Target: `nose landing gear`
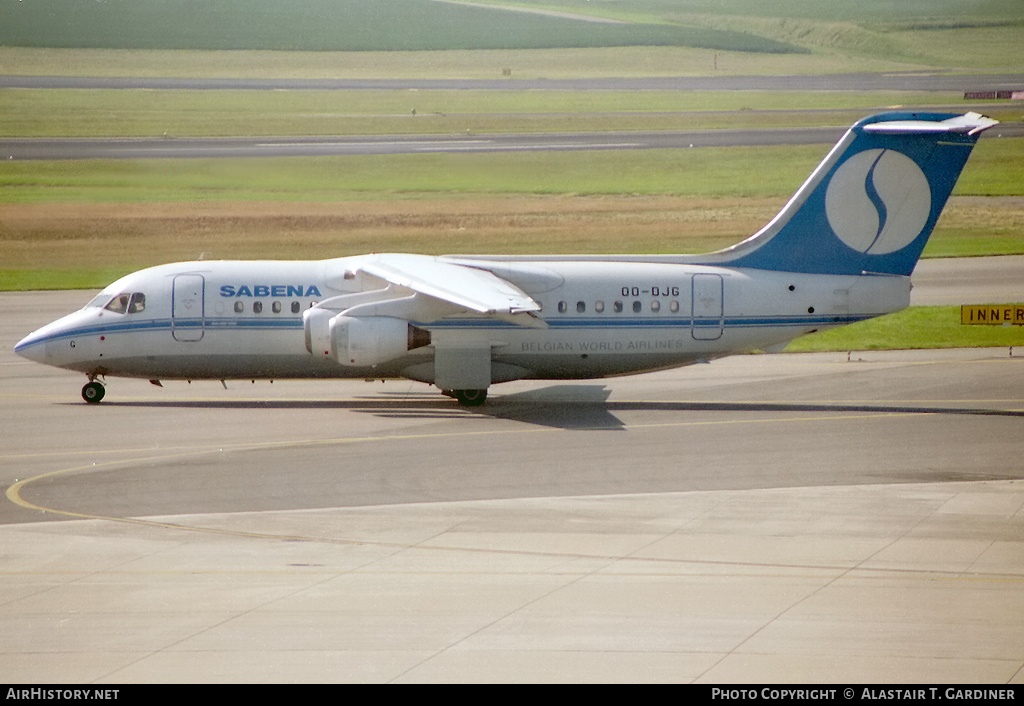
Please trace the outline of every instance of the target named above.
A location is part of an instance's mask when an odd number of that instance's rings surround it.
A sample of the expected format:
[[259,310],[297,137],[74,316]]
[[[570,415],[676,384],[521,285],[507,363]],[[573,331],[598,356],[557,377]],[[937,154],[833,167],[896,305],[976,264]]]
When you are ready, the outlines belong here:
[[82,389],[82,397],[85,402],[92,404],[98,404],[103,398],[105,394],[105,387],[100,383],[94,380],[90,380]]

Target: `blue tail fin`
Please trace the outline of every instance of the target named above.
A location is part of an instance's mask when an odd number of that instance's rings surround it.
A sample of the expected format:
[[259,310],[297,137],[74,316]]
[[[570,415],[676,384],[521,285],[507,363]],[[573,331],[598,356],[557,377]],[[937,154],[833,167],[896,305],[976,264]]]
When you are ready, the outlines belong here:
[[876,273],[910,275],[981,132],[998,122],[975,113],[964,115],[898,112],[877,115],[861,120],[850,129],[777,216],[765,228],[744,242],[711,256],[717,264],[801,273],[842,274]]

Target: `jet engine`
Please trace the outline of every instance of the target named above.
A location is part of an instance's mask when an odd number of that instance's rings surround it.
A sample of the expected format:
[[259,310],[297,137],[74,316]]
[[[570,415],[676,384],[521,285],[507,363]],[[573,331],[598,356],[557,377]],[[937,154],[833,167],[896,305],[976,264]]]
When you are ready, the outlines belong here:
[[309,353],[319,358],[331,357],[330,321],[337,313],[329,310],[315,307],[303,311],[303,319],[305,338],[305,345]]
[[330,357],[341,365],[355,367],[372,367],[403,355],[409,351],[431,343],[430,331],[415,326],[403,319],[379,316],[351,317],[322,309],[311,309],[304,314],[304,325],[307,351],[318,357]]

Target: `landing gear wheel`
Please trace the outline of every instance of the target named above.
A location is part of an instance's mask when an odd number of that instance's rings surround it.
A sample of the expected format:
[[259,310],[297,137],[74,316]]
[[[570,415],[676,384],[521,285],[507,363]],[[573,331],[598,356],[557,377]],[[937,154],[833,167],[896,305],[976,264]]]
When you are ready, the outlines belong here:
[[480,406],[485,403],[487,396],[487,389],[467,389],[463,390],[454,390],[454,396],[462,406],[472,407],[476,406]]
[[96,404],[102,400],[105,394],[105,388],[100,382],[93,381],[86,384],[82,389],[82,397],[87,403]]

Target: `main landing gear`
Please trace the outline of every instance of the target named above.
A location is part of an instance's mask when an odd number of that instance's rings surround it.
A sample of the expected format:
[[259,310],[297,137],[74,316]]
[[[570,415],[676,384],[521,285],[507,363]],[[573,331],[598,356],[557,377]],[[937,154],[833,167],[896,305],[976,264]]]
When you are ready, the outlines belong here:
[[94,380],[90,380],[82,389],[82,397],[87,403],[94,404],[98,404],[103,398],[105,394],[105,387],[100,383]]
[[480,406],[485,403],[487,396],[487,388],[483,389],[467,389],[447,391],[446,393],[455,398],[462,406],[471,407]]

